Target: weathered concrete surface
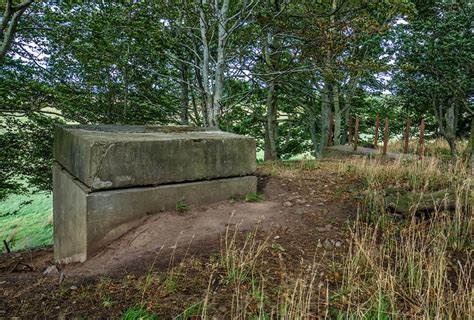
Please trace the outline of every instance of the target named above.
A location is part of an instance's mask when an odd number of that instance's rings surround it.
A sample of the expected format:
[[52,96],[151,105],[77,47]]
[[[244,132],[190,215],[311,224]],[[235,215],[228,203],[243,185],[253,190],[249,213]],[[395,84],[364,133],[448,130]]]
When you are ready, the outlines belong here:
[[62,126],[55,129],[54,157],[58,163],[92,190],[100,190],[139,186],[148,186],[189,181],[209,180],[219,178],[252,175],[256,171],[255,139],[220,131],[174,127],[114,126]]
[[56,163],[53,170],[53,180],[54,190],[53,194],[54,216],[54,252],[56,260],[67,263],[71,262],[84,261],[102,247],[120,236],[128,230],[123,227],[126,222],[136,221],[143,216],[165,210],[175,210],[177,202],[182,201],[188,205],[202,205],[228,199],[232,196],[238,196],[256,192],[257,178],[253,176],[247,176],[232,178],[164,185],[153,187],[132,188],[91,192],[91,189],[73,177]]

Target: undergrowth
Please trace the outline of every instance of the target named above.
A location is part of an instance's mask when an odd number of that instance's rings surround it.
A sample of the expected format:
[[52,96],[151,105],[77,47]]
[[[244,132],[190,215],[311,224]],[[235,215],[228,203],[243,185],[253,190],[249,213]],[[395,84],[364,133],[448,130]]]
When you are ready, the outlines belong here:
[[[323,275],[331,261],[330,257],[308,261],[301,259],[299,267],[288,269],[282,250],[273,240],[273,235],[256,228],[251,231],[239,231],[239,224],[229,223],[221,242],[221,250],[206,263],[190,260],[191,266],[182,264],[167,272],[175,275],[181,270],[199,267],[197,273],[208,276],[191,278],[183,276],[174,280],[180,281],[179,290],[191,290],[183,287],[182,282],[199,288],[175,318],[284,319],[332,318],[341,319],[389,319],[402,318],[437,319],[467,319],[473,314],[472,287],[473,268],[472,253],[472,177],[462,164],[447,164],[436,160],[411,162],[357,159],[340,163],[340,172],[358,179],[363,187],[360,191],[360,209],[355,220],[349,226],[349,248],[340,268],[341,278],[331,284]],[[408,215],[395,215],[387,209],[384,198],[386,190],[396,188],[425,195],[439,190],[448,190],[455,195],[455,209],[448,211],[441,207],[427,215],[420,216],[415,203]],[[159,303],[156,292],[162,292],[159,296],[163,297],[175,293],[166,291],[166,280],[151,274],[141,302],[151,313]],[[304,165],[271,163],[266,166],[267,172],[276,175],[291,175],[306,170]]]
[[[343,281],[339,298],[341,305],[340,312],[354,318],[406,318],[439,319],[467,319],[472,316],[473,309],[472,292],[472,239],[473,223],[472,178],[467,168],[460,163],[446,164],[436,160],[409,162],[398,161],[392,162],[384,162],[359,159],[341,164],[341,170],[357,176],[363,181],[365,189],[362,198],[362,208],[357,220],[351,228],[351,239],[349,252],[345,263]],[[391,187],[402,188],[412,192],[428,193],[437,190],[445,189],[454,195],[454,209],[447,211],[441,206],[427,215],[420,215],[415,203],[409,213],[395,219],[393,214],[386,209],[384,190]]]

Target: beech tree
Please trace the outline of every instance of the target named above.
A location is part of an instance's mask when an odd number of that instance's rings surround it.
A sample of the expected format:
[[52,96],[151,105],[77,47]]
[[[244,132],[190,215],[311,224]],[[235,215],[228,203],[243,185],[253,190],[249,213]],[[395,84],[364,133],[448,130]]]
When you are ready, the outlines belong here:
[[[25,192],[34,188],[47,191],[51,184],[51,149],[53,126],[60,123],[176,125],[180,124],[213,127],[255,137],[265,160],[285,159],[308,152],[320,157],[328,140],[329,113],[335,114],[334,143],[344,143],[348,114],[352,111],[369,118],[378,113],[391,118],[393,136],[401,132],[401,123],[394,121],[408,114],[424,117],[428,131],[432,136],[441,135],[449,140],[456,157],[456,138],[468,136],[472,111],[472,5],[466,2],[450,3],[441,0],[419,1],[391,0],[382,1],[244,0],[203,0],[153,1],[112,2],[94,1],[83,3],[41,1],[4,1],[0,4],[5,4],[1,22],[2,59],[0,79],[0,198],[12,192]],[[381,72],[391,72],[392,82],[385,87],[379,76]],[[370,123],[361,121],[361,130],[369,133]],[[380,94],[383,89],[391,89],[392,95]]]
[[13,0],[5,0],[4,11],[1,17],[0,30],[0,61],[2,61],[4,57],[11,47],[14,40],[18,25],[21,17],[28,8],[33,2],[33,0],[26,0],[22,2],[15,4]]
[[473,93],[473,72],[472,63],[474,56],[474,44],[472,30],[472,22],[474,18],[472,3],[466,2],[449,3],[444,1],[436,1],[424,2],[420,1],[417,5],[417,13],[405,23],[399,25],[395,34],[398,70],[394,78],[394,85],[399,95],[403,97],[408,107],[434,115],[437,121],[439,132],[449,143],[452,157],[456,158],[458,154],[456,140],[462,135],[461,124],[466,122],[465,129],[469,124],[469,118],[474,116]]

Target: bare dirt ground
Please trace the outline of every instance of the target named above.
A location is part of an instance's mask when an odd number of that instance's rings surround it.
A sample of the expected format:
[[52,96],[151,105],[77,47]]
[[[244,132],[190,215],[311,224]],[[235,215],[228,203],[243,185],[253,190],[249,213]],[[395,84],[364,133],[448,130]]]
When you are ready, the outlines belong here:
[[[73,317],[119,317],[125,311],[143,299],[143,280],[149,272],[166,272],[178,264],[182,265],[179,273],[186,281],[178,283],[176,290],[156,293],[151,308],[164,318],[171,318],[202,294],[202,289],[207,287],[208,272],[208,261],[220,251],[223,232],[228,228],[237,228],[243,233],[258,227],[261,238],[270,235],[273,249],[265,260],[270,266],[265,272],[272,273],[272,264],[285,264],[286,269],[296,268],[304,261],[320,260],[325,269],[321,276],[325,281],[337,282],[340,278],[338,263],[347,250],[347,222],[355,218],[357,204],[350,198],[356,182],[339,173],[334,162],[328,161],[308,170],[297,164],[283,168],[274,165],[259,167],[259,191],[265,199],[261,202],[227,201],[204,207],[197,207],[185,212],[167,212],[147,217],[140,226],[130,231],[83,264],[54,267],[52,247],[0,255],[0,319],[13,316],[28,318]],[[226,291],[222,289],[222,301],[214,301],[226,319]],[[43,274],[49,266],[50,274]]]

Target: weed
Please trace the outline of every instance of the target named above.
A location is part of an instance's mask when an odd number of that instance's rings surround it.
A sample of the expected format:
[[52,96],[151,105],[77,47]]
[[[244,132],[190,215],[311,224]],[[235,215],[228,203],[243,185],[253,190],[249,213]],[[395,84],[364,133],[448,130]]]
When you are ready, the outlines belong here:
[[190,210],[190,206],[183,200],[181,200],[176,203],[176,211],[182,213],[184,213]]
[[227,226],[224,238],[221,242],[222,243],[221,248],[220,262],[226,272],[227,277],[230,282],[239,283],[247,281],[249,276],[253,272],[258,261],[264,251],[268,248],[269,236],[268,236],[263,240],[257,240],[257,232],[258,228],[255,228],[253,232],[247,234],[242,246],[239,246],[238,235],[239,224],[233,232]]
[[260,202],[264,200],[264,196],[256,193],[247,193],[245,196],[245,201],[248,202]]
[[104,295],[102,298],[102,306],[105,308],[109,308],[116,304],[116,301],[112,300],[112,298],[108,295]]
[[177,290],[178,285],[177,284],[177,278],[176,274],[172,273],[165,278],[164,283],[166,289],[168,293],[175,293]]
[[174,319],[178,320],[185,320],[194,318],[200,316],[203,310],[203,301],[200,301],[192,305],[187,308],[180,314]]

